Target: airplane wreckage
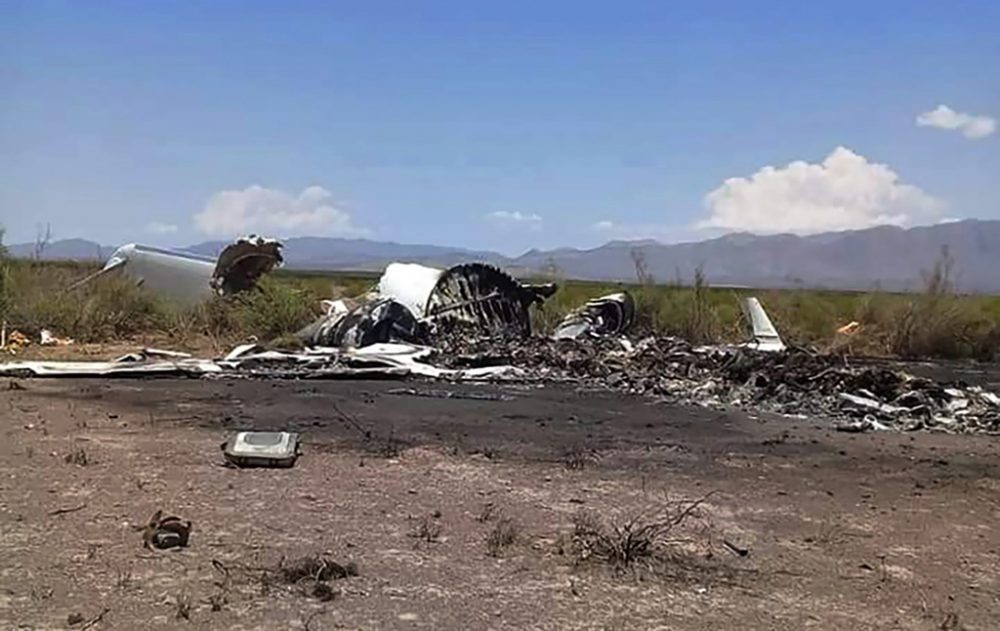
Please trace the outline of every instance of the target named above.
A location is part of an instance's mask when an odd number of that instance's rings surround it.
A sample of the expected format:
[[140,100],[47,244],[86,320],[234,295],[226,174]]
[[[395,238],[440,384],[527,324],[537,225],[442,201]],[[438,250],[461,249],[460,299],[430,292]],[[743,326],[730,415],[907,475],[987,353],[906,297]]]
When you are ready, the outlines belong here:
[[[677,337],[634,334],[637,306],[627,291],[594,298],[568,313],[547,337],[532,334],[531,306],[542,306],[557,290],[555,283],[528,284],[487,263],[465,263],[442,269],[411,263],[391,263],[370,291],[355,298],[324,301],[321,316],[297,333],[304,347],[295,352],[264,349],[256,344],[241,345],[222,358],[203,359],[177,352],[148,349],[107,362],[59,362],[37,361],[0,363],[0,375],[59,377],[126,377],[175,376],[293,379],[405,378],[412,376],[453,381],[556,383],[655,397],[662,401],[837,419],[843,431],[931,428],[956,432],[1000,432],[1000,396],[972,385],[939,383],[861,360],[850,366],[845,358],[786,346],[758,299],[743,298],[744,312],[752,330],[751,340],[737,345],[697,346]],[[216,259],[132,244],[118,249],[96,275],[122,273],[154,292],[184,304],[253,289],[260,277],[282,264],[281,242],[254,236],[240,239],[224,249]]]
[[136,244],[127,244],[117,249],[99,271],[76,283],[70,289],[76,289],[99,277],[111,274],[123,274],[149,290],[179,303],[190,304],[207,299],[214,294],[226,295],[245,291],[255,286],[260,277],[282,264],[283,260],[280,252],[282,245],[279,241],[253,235],[240,238],[224,248],[215,260],[196,254]]

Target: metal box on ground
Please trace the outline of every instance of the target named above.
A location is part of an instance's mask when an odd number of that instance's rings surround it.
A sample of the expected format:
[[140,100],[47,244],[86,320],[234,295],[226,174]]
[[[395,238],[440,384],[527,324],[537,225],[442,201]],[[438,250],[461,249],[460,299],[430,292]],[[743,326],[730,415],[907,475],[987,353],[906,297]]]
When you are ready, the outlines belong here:
[[228,462],[240,467],[290,467],[294,465],[299,453],[299,434],[292,432],[239,432],[221,446]]

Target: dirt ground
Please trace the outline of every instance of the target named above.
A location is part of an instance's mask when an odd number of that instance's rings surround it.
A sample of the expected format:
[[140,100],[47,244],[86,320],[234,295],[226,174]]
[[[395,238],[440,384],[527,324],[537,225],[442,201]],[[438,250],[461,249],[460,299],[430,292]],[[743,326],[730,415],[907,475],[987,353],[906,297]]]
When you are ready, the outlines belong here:
[[[923,433],[834,433],[829,422],[715,412],[604,393],[510,386],[462,386],[424,382],[0,379],[0,553],[0,627],[7,629],[926,629],[996,629],[1000,618],[1000,463],[997,438]],[[578,515],[585,512],[616,523],[680,500],[708,497],[676,534],[681,541],[653,560],[620,572],[592,559],[582,563],[568,542]],[[239,470],[224,467],[219,445],[237,428],[286,429],[303,432],[303,455],[292,470]],[[262,569],[308,553],[357,564],[360,575],[330,582],[336,596],[327,602],[268,579]],[[159,508],[194,522],[189,548],[171,551],[146,551],[135,528]],[[486,541],[506,525],[514,543],[490,547]],[[450,392],[478,398],[440,398]],[[723,542],[749,552],[741,557]]]

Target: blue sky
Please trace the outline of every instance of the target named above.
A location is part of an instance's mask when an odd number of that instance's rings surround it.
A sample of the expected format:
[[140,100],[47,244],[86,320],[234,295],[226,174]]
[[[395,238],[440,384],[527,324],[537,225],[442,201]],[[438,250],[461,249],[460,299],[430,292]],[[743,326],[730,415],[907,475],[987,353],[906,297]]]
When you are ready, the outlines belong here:
[[999,2],[468,2],[0,2],[0,218],[10,242],[33,240],[38,224],[50,223],[56,236],[183,245],[248,230],[284,235],[323,234],[488,248],[514,254],[533,247],[592,246],[613,238],[696,239],[731,230],[812,232],[889,223],[907,225],[966,217],[1000,218],[996,183],[1000,182],[1000,35]]

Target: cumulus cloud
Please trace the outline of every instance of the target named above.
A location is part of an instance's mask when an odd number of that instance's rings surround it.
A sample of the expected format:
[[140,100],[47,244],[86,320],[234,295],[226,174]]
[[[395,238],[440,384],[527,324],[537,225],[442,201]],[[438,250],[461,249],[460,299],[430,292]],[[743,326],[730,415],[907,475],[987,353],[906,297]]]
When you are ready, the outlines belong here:
[[175,224],[154,221],[147,224],[146,229],[147,232],[160,235],[172,234],[178,232],[178,226]]
[[203,210],[194,217],[197,228],[206,235],[224,237],[247,233],[287,236],[302,235],[359,236],[369,233],[366,229],[356,226],[349,213],[331,204],[331,193],[320,186],[309,186],[297,195],[255,185],[241,190],[221,191],[213,195],[207,202]]
[[967,138],[975,140],[984,138],[993,134],[997,129],[997,120],[991,117],[983,115],[974,115],[956,111],[943,104],[933,110],[919,114],[916,120],[918,126],[932,127],[940,129],[960,132]]
[[901,183],[898,175],[886,165],[869,162],[866,158],[844,147],[838,147],[820,163],[793,162],[782,168],[767,166],[748,178],[731,178],[704,197],[704,204],[709,214],[708,218],[698,223],[697,228],[745,231],[760,233],[788,232],[802,234],[839,230],[860,229],[886,224],[903,226],[937,221],[941,216],[946,204],[914,186]]
[[486,219],[497,225],[510,228],[515,227],[522,227],[534,231],[541,230],[543,219],[540,215],[532,213],[526,214],[519,211],[497,211],[486,215]]

